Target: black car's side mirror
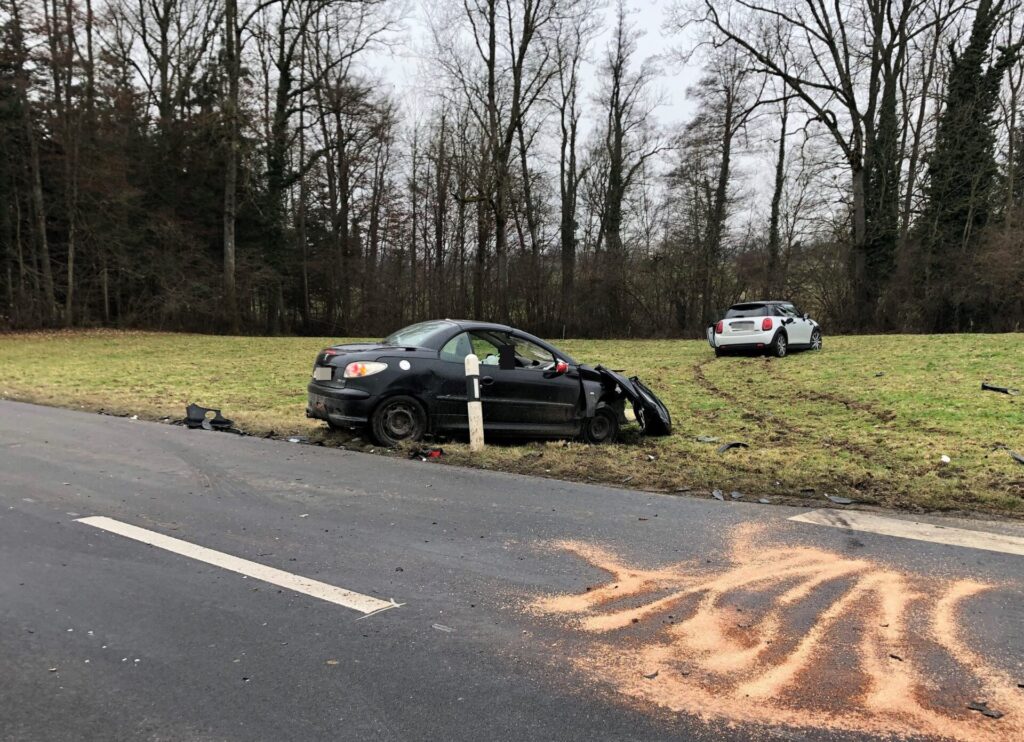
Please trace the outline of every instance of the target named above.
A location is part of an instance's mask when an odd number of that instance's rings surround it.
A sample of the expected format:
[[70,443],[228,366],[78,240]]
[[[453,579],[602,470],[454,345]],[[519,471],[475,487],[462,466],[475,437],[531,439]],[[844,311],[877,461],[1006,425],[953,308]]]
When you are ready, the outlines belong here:
[[568,363],[562,360],[557,360],[553,367],[544,372],[544,378],[554,378],[568,373],[570,367]]

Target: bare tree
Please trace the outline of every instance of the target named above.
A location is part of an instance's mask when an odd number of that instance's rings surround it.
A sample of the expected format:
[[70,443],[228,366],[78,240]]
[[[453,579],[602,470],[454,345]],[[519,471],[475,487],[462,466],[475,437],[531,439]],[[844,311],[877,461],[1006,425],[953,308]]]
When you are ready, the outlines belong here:
[[[895,259],[899,189],[897,97],[900,79],[910,51],[910,42],[962,8],[960,4],[939,17],[925,15],[914,4],[895,0],[877,0],[867,3],[819,0],[785,0],[767,5],[754,0],[703,0],[705,23],[746,52],[762,70],[780,78],[830,133],[846,162],[851,181],[853,239],[850,268],[854,292],[854,316],[861,322],[872,322]],[[774,31],[780,20],[792,29],[793,44],[807,60],[797,72],[782,64]]]
[[615,10],[615,26],[601,67],[602,85],[599,101],[603,111],[602,154],[606,163],[600,224],[596,248],[604,254],[604,289],[602,299],[608,306],[606,321],[608,328],[622,323],[624,310],[623,283],[625,279],[626,251],[623,239],[624,203],[637,177],[650,159],[667,149],[664,141],[652,123],[652,114],[660,102],[650,89],[659,71],[652,60],[646,60],[636,67],[634,61],[639,35],[629,20],[624,0],[618,0]]

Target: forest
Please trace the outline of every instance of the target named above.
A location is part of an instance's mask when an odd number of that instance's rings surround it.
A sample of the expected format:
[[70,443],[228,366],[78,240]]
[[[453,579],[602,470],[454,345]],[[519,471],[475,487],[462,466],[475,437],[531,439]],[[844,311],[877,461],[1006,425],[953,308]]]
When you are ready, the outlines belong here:
[[[0,0],[0,329],[115,327],[259,335],[380,336],[406,323],[434,317],[464,317],[507,322],[547,337],[699,337],[722,309],[742,299],[789,298],[835,333],[1020,331],[1024,325],[1024,236],[1024,11],[1019,0],[684,0],[651,8],[618,0],[429,0],[415,7],[401,0]],[[414,106],[385,82],[382,62],[408,43],[411,25],[421,74]],[[685,120],[668,120],[663,114],[665,71],[692,69]],[[656,12],[670,51],[650,55],[638,14]]]

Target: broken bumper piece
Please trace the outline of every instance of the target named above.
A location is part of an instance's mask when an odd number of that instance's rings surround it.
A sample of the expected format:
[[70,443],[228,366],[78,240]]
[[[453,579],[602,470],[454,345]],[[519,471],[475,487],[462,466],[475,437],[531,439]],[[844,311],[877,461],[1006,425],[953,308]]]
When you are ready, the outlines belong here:
[[608,384],[616,388],[620,395],[631,403],[642,433],[651,436],[666,436],[671,434],[672,424],[670,413],[662,401],[645,385],[636,376],[628,378],[620,373],[599,365],[594,368]]
[[366,424],[372,409],[373,400],[369,392],[357,389],[332,387],[313,381],[307,386],[308,398],[306,413],[307,418],[321,419],[339,427],[361,426]]

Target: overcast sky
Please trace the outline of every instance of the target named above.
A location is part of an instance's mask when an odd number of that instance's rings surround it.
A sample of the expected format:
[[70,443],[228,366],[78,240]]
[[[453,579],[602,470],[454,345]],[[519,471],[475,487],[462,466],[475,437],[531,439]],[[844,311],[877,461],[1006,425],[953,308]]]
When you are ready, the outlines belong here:
[[[658,87],[666,103],[656,114],[659,123],[671,126],[684,122],[692,109],[687,100],[686,90],[697,78],[699,71],[695,65],[682,65],[671,53],[684,42],[680,36],[667,36],[663,28],[667,12],[673,0],[630,0],[627,5],[631,12],[631,20],[643,35],[639,40],[636,64],[648,57],[661,57],[662,76],[658,79]],[[431,70],[428,55],[432,48],[428,20],[428,8],[438,0],[411,0],[400,42],[389,51],[377,53],[372,63],[393,87],[396,94],[414,115],[424,98],[418,92],[429,86]],[[610,1],[604,11],[605,20],[603,33],[591,44],[590,62],[584,70],[583,84],[585,95],[584,115],[589,117],[595,109],[588,99],[598,88],[595,64],[601,57],[608,43],[614,21],[614,3]]]

